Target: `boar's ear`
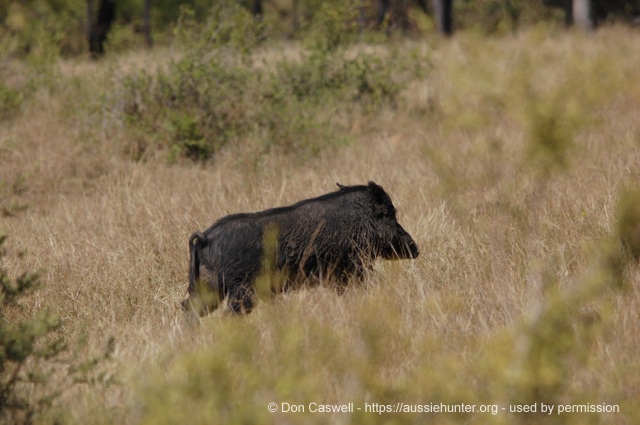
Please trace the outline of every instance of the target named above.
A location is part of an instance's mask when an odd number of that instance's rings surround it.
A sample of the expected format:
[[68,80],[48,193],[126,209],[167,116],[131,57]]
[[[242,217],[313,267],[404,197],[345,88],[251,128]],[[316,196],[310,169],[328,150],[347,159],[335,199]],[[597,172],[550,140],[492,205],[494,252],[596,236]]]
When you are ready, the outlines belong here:
[[348,187],[339,183],[336,183],[340,190],[343,190],[347,188]]
[[375,182],[371,181],[368,184],[368,186],[369,192],[373,200],[377,203],[385,203],[388,198],[388,196],[382,187],[378,185]]
[[369,194],[372,200],[373,209],[376,216],[384,216],[388,213],[390,201],[390,199],[387,194],[382,187],[371,181],[370,181],[368,185]]

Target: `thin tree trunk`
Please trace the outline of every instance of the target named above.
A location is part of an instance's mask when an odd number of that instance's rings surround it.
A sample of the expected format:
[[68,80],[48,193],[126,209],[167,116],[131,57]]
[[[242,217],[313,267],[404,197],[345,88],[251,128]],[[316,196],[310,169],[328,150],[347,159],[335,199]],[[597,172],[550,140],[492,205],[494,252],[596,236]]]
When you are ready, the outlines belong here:
[[292,24],[292,37],[296,36],[299,30],[299,21],[298,12],[299,14],[298,5],[298,0],[292,0],[292,10],[291,14]]
[[409,0],[400,0],[398,3],[398,17],[399,25],[405,33],[410,29],[409,15]]
[[89,44],[91,47],[92,37],[92,30],[95,17],[95,9],[94,0],[87,0],[87,24],[86,33]]
[[116,0],[101,0],[99,5],[96,19],[92,19],[90,23],[89,44],[90,53],[94,58],[104,54],[104,45],[108,33],[115,18],[116,6]]
[[252,3],[252,13],[254,17],[258,17],[263,15],[263,7],[262,0],[253,0]]
[[144,0],[143,15],[143,29],[145,40],[147,47],[152,47],[153,43],[153,40],[151,32],[151,4],[152,0]]
[[573,0],[573,20],[576,27],[588,32],[593,31],[593,23],[591,15],[591,7],[590,0]]
[[360,0],[360,4],[358,10],[358,19],[359,31],[362,32],[366,29],[366,15],[365,11],[366,9],[365,0]]
[[453,32],[452,20],[453,16],[452,4],[452,0],[433,0],[433,5],[434,11],[436,18],[436,22],[439,33],[445,36],[450,36]]
[[378,8],[376,22],[376,26],[378,29],[382,27],[384,21],[389,9],[389,0],[379,0],[378,3]]

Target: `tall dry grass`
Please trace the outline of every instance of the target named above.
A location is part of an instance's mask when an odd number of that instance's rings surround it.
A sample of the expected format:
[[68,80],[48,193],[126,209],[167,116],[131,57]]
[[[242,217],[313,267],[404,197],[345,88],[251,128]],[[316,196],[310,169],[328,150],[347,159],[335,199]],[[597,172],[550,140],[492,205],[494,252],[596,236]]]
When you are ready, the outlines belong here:
[[[164,52],[123,63],[115,56],[98,67],[79,62],[60,64],[74,76],[61,75],[55,89],[40,89],[16,117],[2,124],[0,143],[3,214],[0,229],[9,235],[6,266],[11,274],[43,268],[43,288],[31,295],[18,315],[30,315],[41,309],[55,309],[65,320],[63,332],[70,342],[87,332],[87,355],[100,350],[112,335],[117,342],[113,360],[102,366],[119,381],[117,385],[85,384],[68,390],[58,402],[71,423],[460,423],[635,423],[640,417],[636,400],[640,390],[639,268],[632,262],[624,268],[625,290],[605,286],[574,303],[570,295],[603,270],[596,266],[615,230],[616,207],[622,189],[640,184],[640,117],[639,41],[631,30],[611,27],[589,37],[576,34],[549,34],[536,30],[500,39],[481,39],[462,33],[450,41],[416,42],[391,46],[424,57],[424,73],[407,84],[396,106],[360,115],[349,131],[355,142],[346,147],[332,147],[305,161],[276,153],[257,156],[250,145],[228,146],[205,165],[182,161],[168,166],[162,153],[135,162],[128,158],[129,133],[109,100],[125,73],[164,64]],[[391,194],[401,222],[422,249],[416,261],[379,263],[364,288],[353,288],[341,296],[327,289],[302,290],[262,301],[249,317],[232,317],[216,311],[196,328],[187,327],[178,306],[187,293],[188,235],[227,214],[282,205],[335,190],[335,183],[360,184],[372,179]],[[508,405],[512,403],[618,403],[621,413],[551,416],[500,414],[320,414],[268,413],[268,402],[298,403],[467,403]]]

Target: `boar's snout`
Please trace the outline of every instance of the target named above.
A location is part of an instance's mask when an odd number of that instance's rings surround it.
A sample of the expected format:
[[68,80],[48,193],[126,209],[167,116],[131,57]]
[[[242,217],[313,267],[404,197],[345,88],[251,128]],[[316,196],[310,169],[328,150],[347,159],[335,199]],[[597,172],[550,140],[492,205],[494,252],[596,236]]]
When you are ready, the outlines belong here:
[[397,227],[396,232],[390,243],[384,251],[383,249],[382,257],[385,259],[414,259],[418,257],[420,253],[420,249],[409,234],[398,224]]
[[414,259],[418,257],[420,253],[420,250],[416,243],[412,240],[411,240],[408,247],[409,249],[409,258]]
[[401,259],[414,259],[418,257],[420,253],[419,247],[409,236],[408,240],[403,243],[400,248],[398,258]]

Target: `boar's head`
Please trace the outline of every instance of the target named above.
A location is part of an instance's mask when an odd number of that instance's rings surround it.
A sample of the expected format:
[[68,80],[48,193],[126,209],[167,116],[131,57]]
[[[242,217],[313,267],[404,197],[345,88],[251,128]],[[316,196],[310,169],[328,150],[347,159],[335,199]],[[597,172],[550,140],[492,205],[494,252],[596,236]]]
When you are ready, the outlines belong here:
[[378,247],[380,256],[385,259],[412,259],[417,258],[420,252],[418,247],[412,238],[402,227],[398,222],[396,216],[396,210],[390,198],[382,187],[373,182],[369,182],[368,187],[370,198],[376,236],[376,244]]

